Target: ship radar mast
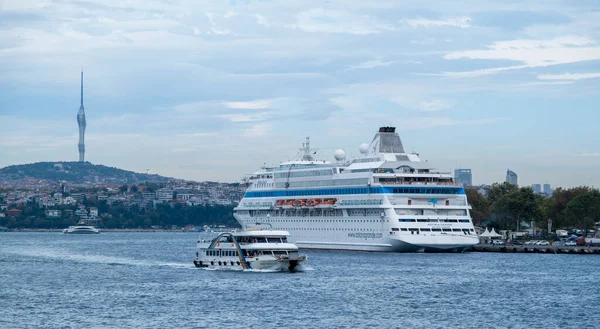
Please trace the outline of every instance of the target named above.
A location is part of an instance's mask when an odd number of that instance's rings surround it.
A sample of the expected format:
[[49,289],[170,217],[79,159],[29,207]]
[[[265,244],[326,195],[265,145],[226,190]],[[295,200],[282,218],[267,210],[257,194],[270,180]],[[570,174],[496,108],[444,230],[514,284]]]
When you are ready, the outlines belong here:
[[306,137],[306,141],[303,144],[302,148],[300,148],[300,151],[303,153],[302,160],[307,161],[314,161],[314,159],[312,155],[314,154],[311,149],[310,146],[310,137]]

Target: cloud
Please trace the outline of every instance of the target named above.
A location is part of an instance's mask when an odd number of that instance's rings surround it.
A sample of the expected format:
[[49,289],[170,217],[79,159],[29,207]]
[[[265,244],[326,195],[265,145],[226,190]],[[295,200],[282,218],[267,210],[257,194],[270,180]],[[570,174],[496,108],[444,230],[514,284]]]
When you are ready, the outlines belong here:
[[391,25],[384,23],[373,17],[365,15],[360,15],[346,12],[341,10],[310,9],[299,13],[297,19],[297,27],[307,32],[320,33],[344,33],[360,35],[364,35],[380,33],[384,31],[395,30]]
[[259,123],[261,124],[256,124],[247,129],[244,130],[243,136],[248,137],[259,137],[268,136],[272,128],[270,124],[266,123]]
[[450,60],[460,59],[495,60],[510,60],[523,63],[523,65],[512,66],[461,72],[445,72],[441,75],[458,78],[473,77],[498,73],[504,71],[572,63],[595,60],[600,60],[600,47],[595,46],[595,41],[586,37],[576,36],[566,36],[557,38],[545,40],[530,40],[522,39],[506,41],[500,41],[494,42],[484,50],[478,50],[456,51],[447,53],[444,58]]
[[493,118],[481,119],[463,120],[459,120],[443,117],[419,117],[417,118],[410,118],[403,120],[402,124],[403,130],[417,130],[433,128],[445,126],[473,125],[481,125],[490,124],[502,121],[509,120],[508,118]]
[[424,101],[420,103],[421,111],[426,112],[431,112],[443,110],[452,108],[454,105],[453,103],[443,100],[436,100]]
[[442,99],[436,99],[422,100],[422,98],[415,95],[408,94],[408,96],[398,96],[386,97],[391,102],[402,106],[408,108],[422,112],[434,112],[449,109],[454,107],[454,103],[450,101]]
[[564,74],[546,74],[538,75],[537,78],[541,80],[578,80],[583,79],[600,78],[600,73],[580,73],[576,74],[566,73]]
[[540,86],[563,85],[565,85],[573,84],[575,82],[573,81],[550,81],[546,82],[542,81],[533,81],[535,82],[530,82],[517,84],[513,84],[512,86],[517,87],[521,87]]
[[360,63],[356,65],[351,66],[346,70],[364,69],[368,69],[388,66],[396,62],[394,61],[383,61],[379,59],[374,59],[376,60],[371,60]]
[[470,23],[471,19],[468,17],[459,17],[457,18],[451,18],[443,20],[433,20],[420,18],[416,19],[407,20],[406,23],[410,26],[414,28],[423,27],[427,28],[434,27],[445,27],[447,26],[452,27],[467,28],[471,27]]
[[266,113],[258,113],[250,115],[240,114],[228,114],[218,115],[214,117],[226,119],[232,122],[237,123],[249,122],[264,121],[266,118]]
[[265,16],[259,14],[255,14],[256,19],[258,24],[261,25],[268,27],[271,26],[268,20]]
[[263,109],[268,108],[272,106],[275,100],[276,99],[264,99],[260,100],[249,101],[233,102],[225,102],[222,104],[229,108],[234,109]]
[[580,154],[579,156],[586,157],[600,157],[600,153],[582,153],[584,154]]
[[526,68],[529,66],[525,65],[521,65],[519,66],[499,67],[493,68],[481,69],[469,71],[449,72],[444,72],[437,74],[420,74],[423,75],[436,76],[440,76],[452,78],[470,78],[491,75],[501,72]]

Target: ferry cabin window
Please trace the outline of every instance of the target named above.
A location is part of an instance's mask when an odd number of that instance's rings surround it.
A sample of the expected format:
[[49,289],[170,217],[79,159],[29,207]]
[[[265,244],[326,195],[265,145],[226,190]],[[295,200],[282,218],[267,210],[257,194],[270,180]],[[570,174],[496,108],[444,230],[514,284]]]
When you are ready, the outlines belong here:
[[280,243],[281,241],[281,239],[279,238],[267,238],[267,242],[270,243]]

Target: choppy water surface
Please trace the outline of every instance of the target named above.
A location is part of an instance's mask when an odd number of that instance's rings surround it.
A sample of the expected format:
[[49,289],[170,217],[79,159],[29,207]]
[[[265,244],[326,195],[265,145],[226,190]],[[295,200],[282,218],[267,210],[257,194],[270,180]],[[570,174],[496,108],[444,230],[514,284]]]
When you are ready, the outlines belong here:
[[592,255],[499,254],[482,253],[444,254],[407,254],[306,251],[308,269],[300,273],[237,272],[196,269],[192,264],[198,235],[194,233],[106,233],[90,236],[65,235],[58,233],[0,233],[0,328],[100,328],[104,327],[191,328],[241,327],[248,328],[361,328],[365,327],[444,328],[592,328],[600,326],[600,257]]

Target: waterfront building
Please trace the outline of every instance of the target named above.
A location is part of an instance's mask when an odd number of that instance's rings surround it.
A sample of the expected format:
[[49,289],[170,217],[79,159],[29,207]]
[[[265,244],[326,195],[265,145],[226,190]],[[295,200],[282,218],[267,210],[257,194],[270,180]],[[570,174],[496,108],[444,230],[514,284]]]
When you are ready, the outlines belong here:
[[518,185],[518,175],[513,171],[509,169],[508,169],[506,173],[506,178],[505,182],[514,185]]
[[45,211],[45,215],[50,218],[57,218],[61,217],[62,212],[60,211],[62,210],[53,209],[49,209]]
[[463,185],[467,185],[472,186],[472,174],[471,169],[455,169],[454,174],[455,181]]
[[98,208],[94,207],[90,207],[89,209],[89,213],[90,217],[98,217]]

